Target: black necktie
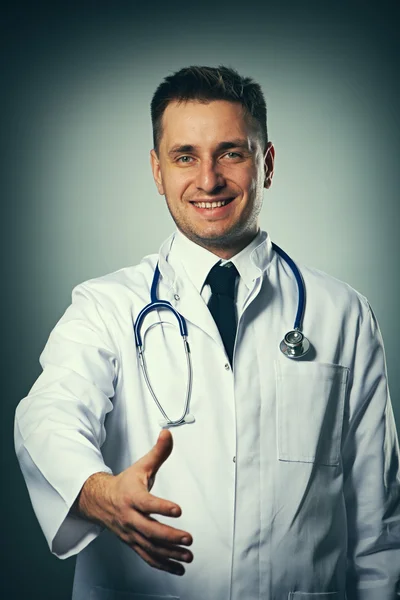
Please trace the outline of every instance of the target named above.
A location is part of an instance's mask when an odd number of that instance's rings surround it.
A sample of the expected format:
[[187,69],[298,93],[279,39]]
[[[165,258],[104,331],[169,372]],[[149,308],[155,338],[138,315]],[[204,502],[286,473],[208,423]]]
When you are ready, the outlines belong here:
[[210,285],[212,293],[208,307],[217,325],[219,331],[231,364],[232,364],[233,351],[236,333],[236,314],[234,301],[235,283],[238,272],[235,266],[230,262],[225,266],[215,265],[211,270],[205,282]]

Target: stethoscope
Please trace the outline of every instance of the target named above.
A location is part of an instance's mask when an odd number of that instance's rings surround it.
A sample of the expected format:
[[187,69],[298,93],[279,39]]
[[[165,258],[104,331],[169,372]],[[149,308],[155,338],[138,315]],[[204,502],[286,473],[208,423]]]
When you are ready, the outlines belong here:
[[[159,266],[157,262],[152,282],[150,296],[150,303],[143,308],[138,315],[134,327],[135,341],[139,359],[145,381],[150,393],[163,417],[159,424],[164,428],[177,426],[186,423],[192,423],[196,420],[193,415],[189,413],[189,406],[192,384],[192,366],[190,354],[190,349],[187,339],[188,335],[186,322],[184,318],[173,306],[169,301],[157,299],[157,290],[160,274]],[[179,419],[171,420],[165,412],[154,391],[149,378],[144,351],[144,345],[140,331],[145,318],[151,311],[159,309],[166,309],[173,313],[177,321],[183,342],[187,365],[188,376],[184,409]],[[298,305],[293,329],[286,333],[279,346],[281,351],[288,359],[299,359],[306,355],[310,348],[310,342],[301,331],[305,305],[305,285],[299,269],[294,262],[282,249],[272,242],[273,249],[284,259],[291,269],[297,282],[298,292]],[[146,333],[152,328],[166,321],[158,321],[147,328]]]

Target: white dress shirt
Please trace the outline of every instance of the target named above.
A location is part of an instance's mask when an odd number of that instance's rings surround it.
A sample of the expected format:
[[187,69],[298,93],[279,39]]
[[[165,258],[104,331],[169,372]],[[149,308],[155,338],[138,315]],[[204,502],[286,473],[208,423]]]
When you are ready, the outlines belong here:
[[207,277],[213,266],[219,262],[222,267],[229,263],[233,263],[237,270],[239,275],[236,280],[235,285],[235,298],[236,316],[238,321],[243,310],[244,305],[249,293],[253,288],[255,279],[260,275],[260,270],[256,268],[250,257],[252,253],[266,238],[266,234],[259,231],[253,239],[244,249],[228,260],[222,259],[212,252],[190,240],[181,232],[177,230],[174,242],[174,248],[176,252],[188,277],[208,305],[211,295],[211,288],[206,282]]

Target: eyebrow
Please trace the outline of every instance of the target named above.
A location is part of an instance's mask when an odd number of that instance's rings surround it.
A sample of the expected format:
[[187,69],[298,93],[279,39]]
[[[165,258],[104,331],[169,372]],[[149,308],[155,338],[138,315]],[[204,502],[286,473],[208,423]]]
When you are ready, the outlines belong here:
[[[219,152],[224,150],[228,150],[234,148],[241,148],[245,150],[250,150],[248,140],[240,138],[236,138],[229,141],[224,141],[219,143],[216,148],[215,152]],[[199,146],[188,144],[176,144],[168,151],[168,155],[172,156],[177,154],[194,152],[199,150]]]

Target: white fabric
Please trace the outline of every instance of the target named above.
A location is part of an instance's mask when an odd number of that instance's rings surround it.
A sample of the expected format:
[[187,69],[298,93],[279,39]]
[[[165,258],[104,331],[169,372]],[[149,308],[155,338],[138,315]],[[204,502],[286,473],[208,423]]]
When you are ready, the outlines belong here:
[[247,295],[254,285],[254,281],[259,275],[259,271],[250,258],[251,253],[261,244],[265,236],[260,231],[250,243],[240,252],[228,260],[222,260],[217,256],[206,249],[191,241],[177,229],[174,244],[174,250],[178,255],[186,274],[204,300],[207,305],[211,296],[211,288],[206,282],[206,278],[214,265],[219,262],[224,266],[231,262],[234,264],[239,274],[236,280],[235,291],[235,302],[237,317],[240,316]]
[[[347,600],[393,600],[400,575],[400,497],[399,452],[388,389],[383,346],[377,322],[366,299],[345,284],[321,272],[300,265],[308,296],[303,328],[314,349],[306,359],[298,362],[285,358],[278,349],[283,335],[292,328],[297,305],[297,286],[289,266],[272,250],[270,238],[264,232],[239,271],[246,280],[234,354],[234,373],[230,368],[220,336],[203,298],[186,273],[173,235],[163,244],[159,255],[148,256],[138,265],[78,285],[74,290],[71,305],[56,325],[40,358],[44,371],[17,408],[15,427],[16,450],[36,513],[52,552],[63,558],[78,553],[73,600],[103,600],[179,598],[185,600],[286,600],[290,598],[337,600]],[[157,475],[153,493],[181,504],[183,514],[178,520],[159,518],[192,533],[194,560],[182,578],[152,569],[111,533],[68,513],[87,476],[98,471],[120,472],[148,452],[158,438],[160,414],[142,379],[133,336],[133,320],[149,300],[154,268],[159,258],[161,275],[158,296],[171,302],[187,320],[194,376],[190,410],[196,421],[173,429],[174,450]],[[178,330],[166,324],[153,327],[145,337],[147,362],[153,385],[167,413],[177,419],[183,408],[187,367]],[[163,312],[148,315],[144,329],[161,318],[175,325],[174,316]]]

